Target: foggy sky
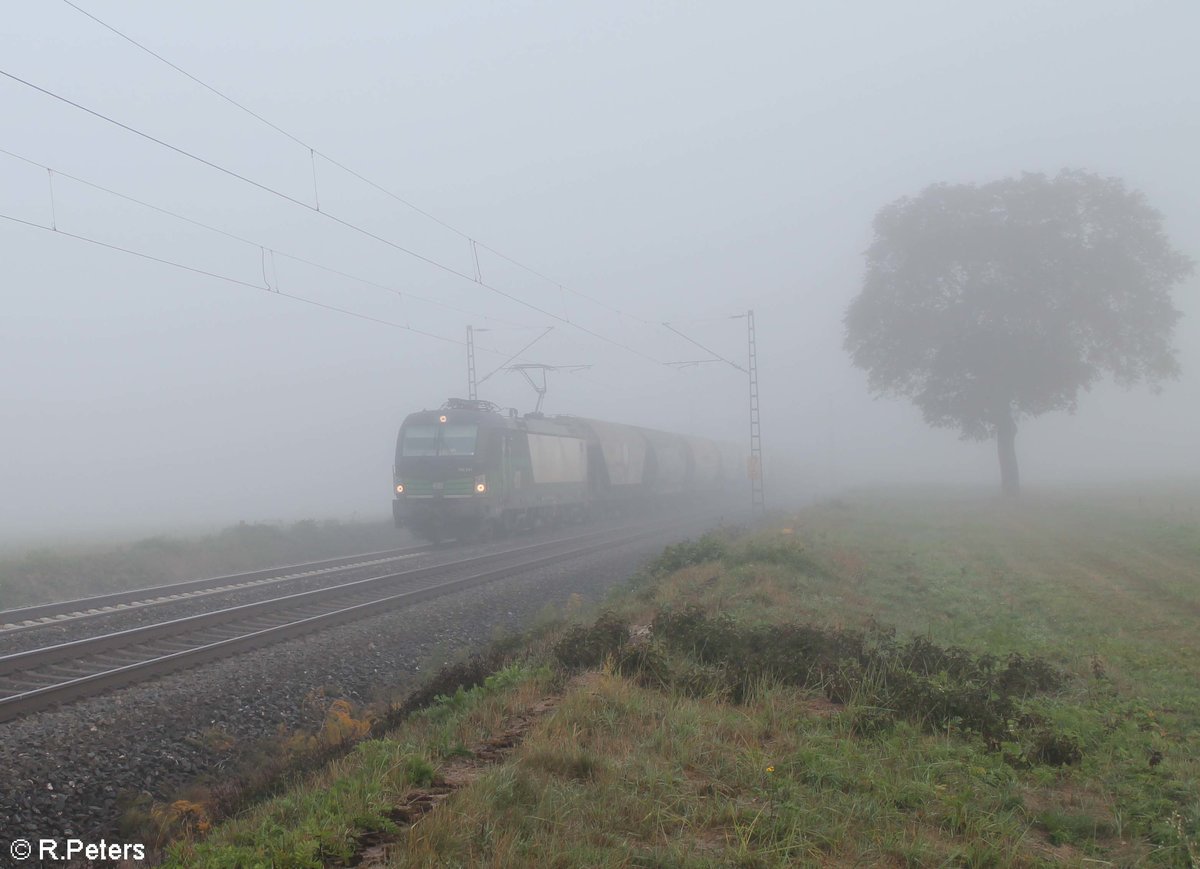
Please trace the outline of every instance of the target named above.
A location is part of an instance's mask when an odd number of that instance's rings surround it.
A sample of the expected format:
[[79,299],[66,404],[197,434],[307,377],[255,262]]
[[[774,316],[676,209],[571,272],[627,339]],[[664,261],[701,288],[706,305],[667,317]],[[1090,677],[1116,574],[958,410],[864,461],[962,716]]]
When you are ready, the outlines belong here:
[[[480,249],[484,281],[659,361],[640,357],[2,78],[0,147],[266,245],[454,308],[438,307],[277,257],[267,279],[281,290],[460,341],[469,322],[478,329],[480,377],[551,324],[556,328],[521,360],[593,368],[552,374],[546,409],[742,441],[747,431],[745,376],[724,365],[666,366],[705,354],[655,324],[666,321],[739,364],[746,358],[745,321],[727,319],[752,307],[758,315],[763,429],[769,471],[789,464],[787,479],[767,477],[769,498],[867,482],[996,481],[994,445],[961,443],[952,431],[930,431],[907,402],[872,400],[841,348],[841,313],[859,288],[872,217],[882,205],[938,181],[971,182],[1068,167],[1121,177],[1160,210],[1175,246],[1199,254],[1200,63],[1194,48],[1200,9],[1194,2],[747,4],[690,3],[210,3],[194,5],[79,0],[80,5],[291,133],[472,237],[554,279],[549,283]],[[268,518],[387,516],[395,432],[405,414],[465,393],[465,348],[0,220],[1,279],[0,539]],[[315,197],[310,153],[59,2],[13,1],[0,24],[0,68],[306,202]],[[1079,412],[1025,422],[1016,442],[1026,484],[1187,475],[1200,469],[1200,306],[1195,278],[1177,292],[1182,377],[1158,395],[1103,386],[1082,397]],[[48,173],[0,154],[0,212],[261,285],[262,251],[56,177],[52,212]],[[316,188],[322,210],[470,275],[474,268],[469,242],[318,158]],[[528,411],[535,396],[516,374],[498,372],[480,395]]]

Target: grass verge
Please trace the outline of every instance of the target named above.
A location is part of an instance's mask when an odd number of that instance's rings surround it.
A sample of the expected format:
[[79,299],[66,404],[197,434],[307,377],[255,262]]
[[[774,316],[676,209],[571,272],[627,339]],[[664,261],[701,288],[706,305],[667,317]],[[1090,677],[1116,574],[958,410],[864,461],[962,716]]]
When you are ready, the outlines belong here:
[[1200,498],[1141,493],[1139,497],[1030,498],[1018,508],[980,499],[874,495],[824,503],[753,534],[726,531],[668,549],[590,620],[571,619],[536,636],[483,683],[437,694],[431,703],[297,787],[202,836],[175,843],[169,860],[180,866],[461,865],[653,866],[928,865],[1196,865],[1200,858],[1200,638],[1194,628],[1200,609]]

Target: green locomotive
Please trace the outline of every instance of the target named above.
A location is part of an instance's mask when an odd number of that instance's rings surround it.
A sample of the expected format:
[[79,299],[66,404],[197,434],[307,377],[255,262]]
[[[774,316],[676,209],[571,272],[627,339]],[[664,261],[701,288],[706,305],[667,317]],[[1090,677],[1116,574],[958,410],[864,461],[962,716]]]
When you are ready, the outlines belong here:
[[727,491],[739,479],[740,459],[737,448],[703,439],[577,417],[506,414],[491,402],[450,398],[440,409],[410,414],[401,426],[396,445],[393,511],[395,523],[431,540],[467,537],[566,521],[582,521],[590,515],[630,505]]

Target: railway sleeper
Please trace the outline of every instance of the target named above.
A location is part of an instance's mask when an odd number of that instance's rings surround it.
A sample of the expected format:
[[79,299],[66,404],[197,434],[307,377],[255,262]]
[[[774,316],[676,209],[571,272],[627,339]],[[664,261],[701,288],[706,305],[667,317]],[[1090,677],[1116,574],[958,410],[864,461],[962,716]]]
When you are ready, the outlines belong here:
[[181,651],[194,647],[185,640],[164,640],[156,642],[156,646],[173,652],[177,651]]
[[95,663],[106,669],[124,666],[143,660],[147,655],[140,646],[115,650],[107,652],[102,656],[86,659],[85,663]]
[[82,668],[77,664],[73,665],[69,663],[64,664],[60,663],[46,666],[34,672],[48,674],[56,678],[74,678],[80,675],[85,675],[93,671],[89,669],[81,673]]
[[73,679],[83,676],[91,675],[96,672],[95,668],[78,665],[73,666],[61,665],[57,665],[53,668],[55,672]]
[[201,631],[190,634],[197,645],[233,638],[244,635],[245,631],[239,625],[228,625],[210,626]]
[[12,693],[17,694],[23,693],[27,691],[43,688],[62,681],[61,678],[51,678],[34,681],[39,678],[37,674],[22,674],[22,679],[16,679],[8,680],[7,685],[13,689]]

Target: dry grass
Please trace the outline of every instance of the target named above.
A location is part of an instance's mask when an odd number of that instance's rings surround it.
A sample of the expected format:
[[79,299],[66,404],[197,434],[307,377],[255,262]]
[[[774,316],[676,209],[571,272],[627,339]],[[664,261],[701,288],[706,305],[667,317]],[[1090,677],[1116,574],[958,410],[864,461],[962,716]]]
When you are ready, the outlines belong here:
[[[612,602],[598,624],[542,635],[525,667],[510,668],[484,686],[443,699],[382,740],[370,742],[321,778],[176,853],[180,865],[231,865],[239,854],[271,854],[269,865],[305,866],[360,858],[371,841],[378,866],[712,866],[877,865],[913,866],[1196,865],[1200,814],[1200,637],[1194,628],[1200,599],[1200,498],[1178,491],[1162,497],[1030,498],[1019,510],[984,499],[870,496],[817,506],[751,538],[725,537],[671,550]],[[692,609],[725,623],[728,649],[772,654],[771,636],[832,637],[834,649],[848,636],[921,635],[939,648],[964,647],[915,683],[921,704],[976,683],[980,669],[953,670],[980,655],[1045,657],[1069,675],[1061,688],[1019,698],[1010,737],[909,709],[879,709],[890,686],[850,671],[845,704],[829,701],[830,680],[804,680],[672,641],[661,614]],[[396,825],[395,810],[440,783],[449,790],[416,823]],[[1049,764],[1036,741],[1059,739],[1079,752]],[[569,661],[575,668],[599,661],[582,680],[537,664]],[[479,750],[499,738],[505,750],[489,761]]]

